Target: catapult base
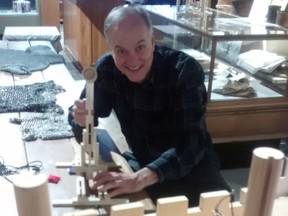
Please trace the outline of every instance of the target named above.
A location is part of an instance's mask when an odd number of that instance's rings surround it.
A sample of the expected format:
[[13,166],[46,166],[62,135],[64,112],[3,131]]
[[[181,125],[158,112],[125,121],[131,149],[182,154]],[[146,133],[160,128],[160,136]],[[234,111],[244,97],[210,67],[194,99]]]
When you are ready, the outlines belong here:
[[93,196],[89,196],[89,197],[77,198],[58,200],[53,200],[52,204],[54,208],[55,207],[65,207],[84,208],[96,208],[100,206],[105,206],[119,204],[128,203],[128,199],[120,199],[122,198],[116,199],[115,198],[111,199],[107,198],[101,199],[99,197]]

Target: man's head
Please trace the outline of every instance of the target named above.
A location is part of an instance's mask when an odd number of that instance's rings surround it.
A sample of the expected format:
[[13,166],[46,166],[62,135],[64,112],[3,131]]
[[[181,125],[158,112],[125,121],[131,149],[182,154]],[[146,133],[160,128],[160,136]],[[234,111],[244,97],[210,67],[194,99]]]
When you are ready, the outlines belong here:
[[130,81],[140,83],[144,81],[148,76],[151,66],[153,60],[154,42],[153,30],[149,16],[145,10],[139,6],[120,6],[114,8],[108,15],[104,23],[104,32],[112,53],[116,66]]

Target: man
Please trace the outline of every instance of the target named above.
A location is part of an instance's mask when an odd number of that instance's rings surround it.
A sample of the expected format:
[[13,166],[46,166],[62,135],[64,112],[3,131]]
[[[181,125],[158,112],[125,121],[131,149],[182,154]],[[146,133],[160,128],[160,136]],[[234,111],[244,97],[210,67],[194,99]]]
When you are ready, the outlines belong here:
[[[155,46],[151,22],[145,10],[138,6],[121,6],[113,9],[108,15],[104,24],[104,32],[111,51],[99,59],[96,64],[98,77],[95,82],[94,101],[94,115],[96,124],[98,117],[108,117],[113,109],[120,123],[122,131],[133,154],[131,158],[135,157],[137,166],[133,166],[135,173],[131,174],[104,171],[97,173],[92,189],[100,191],[107,191],[110,197],[114,197],[118,195],[131,193],[146,189],[151,198],[155,201],[159,198],[177,195],[186,195],[190,206],[198,205],[200,193],[218,190],[231,190],[220,174],[218,163],[214,156],[211,140],[205,126],[206,94],[203,71],[200,65],[191,57],[181,52],[162,47]],[[76,136],[82,137],[82,129],[85,125],[85,91],[83,91],[79,100],[75,101],[69,120]]]

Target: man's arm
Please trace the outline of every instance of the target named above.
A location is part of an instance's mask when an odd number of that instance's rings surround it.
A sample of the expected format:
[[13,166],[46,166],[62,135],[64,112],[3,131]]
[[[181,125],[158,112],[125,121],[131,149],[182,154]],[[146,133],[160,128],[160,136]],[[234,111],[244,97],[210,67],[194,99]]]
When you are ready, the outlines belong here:
[[158,182],[158,175],[152,170],[146,167],[134,173],[130,173],[112,172],[104,171],[100,172],[95,176],[93,184],[91,188],[92,190],[100,192],[105,192],[107,191],[110,197],[114,197],[123,194],[127,194],[136,192],[140,191],[149,186]]
[[179,178],[184,176],[190,172],[192,168],[196,165],[205,157],[206,151],[212,143],[209,135],[206,130],[205,119],[205,115],[207,99],[207,94],[204,82],[204,73],[199,63],[189,57],[182,56],[181,61],[176,67],[180,71],[177,83],[176,95],[174,101],[173,113],[172,113],[169,121],[171,122],[171,129],[170,133],[174,135],[174,142],[168,150],[162,153],[160,157],[152,162],[147,167],[153,170],[157,173],[160,182]]

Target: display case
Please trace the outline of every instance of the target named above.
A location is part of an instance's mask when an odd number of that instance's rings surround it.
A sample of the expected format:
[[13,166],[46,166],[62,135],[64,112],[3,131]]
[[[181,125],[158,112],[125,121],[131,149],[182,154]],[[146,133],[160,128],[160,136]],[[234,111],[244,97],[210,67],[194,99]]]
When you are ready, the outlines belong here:
[[[30,6],[23,4],[23,8],[20,3],[17,8],[14,0],[6,0],[4,1],[0,1],[0,34],[3,34],[4,30],[6,26],[24,26],[41,25],[41,19],[39,11],[39,0],[33,0],[25,1],[25,3],[28,2]],[[14,4],[14,9],[13,6],[13,2]]]
[[207,124],[214,143],[225,143],[230,142],[288,138],[288,94],[287,87],[288,65],[287,59],[288,53],[288,29],[260,20],[251,20],[245,17],[239,17],[209,8],[194,2],[193,5],[177,6],[143,6],[149,11],[154,29],[156,43],[180,50],[192,56],[199,61],[203,68],[206,76],[205,82],[208,96],[207,118]]
[[0,0],[0,35],[2,35],[6,26],[56,26],[60,30],[59,0]]

